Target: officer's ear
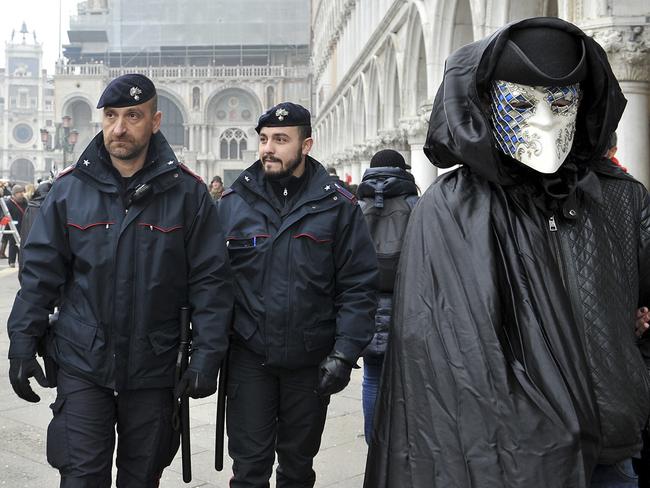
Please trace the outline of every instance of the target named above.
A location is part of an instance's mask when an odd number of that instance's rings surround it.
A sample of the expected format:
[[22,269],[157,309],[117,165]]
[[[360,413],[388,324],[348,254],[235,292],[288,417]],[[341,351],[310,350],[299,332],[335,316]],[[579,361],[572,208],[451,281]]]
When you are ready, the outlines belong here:
[[302,143],[302,154],[303,156],[307,156],[311,149],[313,145],[313,139],[311,137],[305,138]]
[[160,129],[161,124],[162,120],[162,111],[158,111],[154,113],[153,117],[153,121],[152,134],[153,134],[157,133]]

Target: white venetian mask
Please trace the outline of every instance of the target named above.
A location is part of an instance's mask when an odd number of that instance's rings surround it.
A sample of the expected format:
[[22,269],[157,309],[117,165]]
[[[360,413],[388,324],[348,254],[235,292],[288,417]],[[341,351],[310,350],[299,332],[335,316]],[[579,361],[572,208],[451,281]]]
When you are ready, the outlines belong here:
[[498,80],[492,82],[491,94],[491,118],[493,131],[498,149],[536,171],[549,174],[557,171],[563,163],[571,149],[575,132],[577,114],[580,96],[579,83],[560,87],[551,87],[529,86]]

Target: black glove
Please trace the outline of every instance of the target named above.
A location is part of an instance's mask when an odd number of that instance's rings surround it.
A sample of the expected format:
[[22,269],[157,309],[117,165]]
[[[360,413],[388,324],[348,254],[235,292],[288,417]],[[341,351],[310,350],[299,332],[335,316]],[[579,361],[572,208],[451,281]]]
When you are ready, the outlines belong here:
[[217,388],[217,378],[209,378],[204,374],[188,369],[175,387],[174,394],[176,398],[187,395],[195,399],[207,397],[215,393]]
[[42,369],[35,357],[27,359],[14,358],[10,360],[9,376],[12,387],[17,395],[21,398],[29,402],[35,403],[40,401],[40,397],[33,391],[30,385],[29,378],[33,376],[41,387],[50,387]]
[[316,392],[319,396],[328,396],[342,391],[348,384],[350,380],[351,371],[354,364],[337,352],[334,352],[321,362],[320,367],[319,383]]

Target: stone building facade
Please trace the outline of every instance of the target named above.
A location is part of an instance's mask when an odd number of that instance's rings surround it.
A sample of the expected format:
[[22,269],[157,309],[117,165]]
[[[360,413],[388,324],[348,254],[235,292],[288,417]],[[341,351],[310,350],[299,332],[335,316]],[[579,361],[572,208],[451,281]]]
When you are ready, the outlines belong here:
[[169,3],[169,9],[160,9],[160,0],[141,0],[135,4],[129,0],[89,0],[79,4],[77,17],[71,19],[70,42],[65,48],[65,59],[57,65],[54,80],[56,88],[55,119],[70,115],[79,134],[75,152],[77,156],[101,127],[101,111],[95,109],[96,102],[107,83],[121,74],[138,72],[149,76],[157,86],[159,108],[163,113],[162,131],[180,158],[206,180],[218,174],[227,186],[246,167],[256,159],[257,135],[254,130],[259,114],[280,100],[291,100],[311,107],[309,59],[309,0],[216,0],[209,2],[201,0],[179,0]]
[[50,127],[54,131],[54,86],[42,67],[43,47],[33,32],[29,31],[24,23],[20,32],[13,31],[11,38],[5,45],[5,67],[0,69],[0,179],[30,183],[49,174],[54,160],[43,150],[40,134],[40,128]]
[[650,181],[650,102],[649,93],[650,3],[641,0],[312,0],[314,116],[315,155],[326,164],[335,166],[340,177],[357,184],[374,152],[383,148],[397,149],[409,160],[418,184],[423,190],[435,179],[438,170],[429,163],[422,151],[433,99],[442,79],[445,59],[460,46],[484,37],[506,23],[523,18],[543,15],[558,16],[580,26],[605,48],[629,103],[619,127],[619,158],[632,174],[648,185]]

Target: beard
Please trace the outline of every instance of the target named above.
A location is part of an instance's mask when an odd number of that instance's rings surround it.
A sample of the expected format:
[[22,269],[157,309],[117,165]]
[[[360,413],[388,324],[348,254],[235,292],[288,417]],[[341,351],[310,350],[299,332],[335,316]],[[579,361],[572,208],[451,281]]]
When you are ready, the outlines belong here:
[[283,161],[279,159],[271,157],[267,157],[263,158],[263,164],[265,160],[281,163],[282,167],[279,171],[273,171],[267,170],[265,164],[264,167],[265,174],[267,179],[272,180],[277,180],[285,178],[291,176],[296,168],[299,166],[302,161],[302,149],[300,148],[297,153],[295,157],[289,160],[285,166]]
[[[122,161],[128,161],[133,160],[140,156],[147,147],[149,141],[143,144],[139,144],[128,140],[121,140],[110,140],[105,146],[110,156]],[[122,145],[117,147],[113,145],[117,142],[122,143]]]

